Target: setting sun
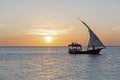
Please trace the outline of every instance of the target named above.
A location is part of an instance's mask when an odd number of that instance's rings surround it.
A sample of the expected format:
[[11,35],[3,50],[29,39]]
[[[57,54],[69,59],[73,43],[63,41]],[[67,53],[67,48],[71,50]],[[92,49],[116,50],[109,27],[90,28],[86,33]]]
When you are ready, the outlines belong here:
[[46,42],[50,43],[51,41],[52,43],[53,37],[51,36],[45,36],[44,38]]

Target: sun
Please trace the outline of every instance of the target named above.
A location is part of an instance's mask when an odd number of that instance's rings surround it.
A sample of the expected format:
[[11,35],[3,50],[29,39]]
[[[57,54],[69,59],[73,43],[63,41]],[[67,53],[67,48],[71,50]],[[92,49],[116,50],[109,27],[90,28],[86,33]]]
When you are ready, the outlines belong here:
[[52,42],[53,38],[52,36],[45,36],[44,38],[47,43],[48,43]]

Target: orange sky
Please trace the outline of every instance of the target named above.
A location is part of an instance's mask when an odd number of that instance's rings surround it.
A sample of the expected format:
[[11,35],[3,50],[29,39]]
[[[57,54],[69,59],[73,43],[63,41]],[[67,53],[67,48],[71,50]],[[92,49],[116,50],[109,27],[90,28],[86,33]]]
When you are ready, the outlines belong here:
[[[82,45],[86,45],[88,44],[89,36],[87,28],[78,20],[77,21],[76,17],[79,17],[89,25],[91,29],[95,32],[105,45],[115,45],[119,46],[120,44],[120,36],[119,38],[120,32],[120,9],[119,11],[120,4],[119,6],[120,2],[119,0],[98,0],[100,1],[92,0],[93,1],[87,0],[53,0],[55,1],[47,0],[18,0],[20,1],[14,0],[1,0],[0,3],[0,12],[1,10],[0,17],[0,46],[66,46],[71,42],[75,41],[81,43]],[[45,39],[46,36],[50,36],[53,38],[48,44]]]

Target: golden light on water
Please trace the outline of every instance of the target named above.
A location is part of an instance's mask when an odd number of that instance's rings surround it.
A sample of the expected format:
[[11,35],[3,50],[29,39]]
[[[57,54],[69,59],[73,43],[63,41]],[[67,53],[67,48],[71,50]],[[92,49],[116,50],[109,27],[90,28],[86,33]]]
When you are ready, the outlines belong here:
[[51,36],[45,36],[44,38],[47,43],[49,43],[53,41],[53,37]]

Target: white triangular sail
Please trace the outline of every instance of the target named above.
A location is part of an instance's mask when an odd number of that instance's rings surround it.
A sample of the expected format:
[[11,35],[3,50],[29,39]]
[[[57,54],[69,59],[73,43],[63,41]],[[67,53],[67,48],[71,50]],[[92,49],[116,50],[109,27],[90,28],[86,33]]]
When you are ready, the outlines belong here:
[[89,42],[88,45],[88,49],[94,46],[100,48],[105,48],[105,47],[98,37],[96,35],[89,27],[87,24],[78,18],[88,29],[90,36]]
[[91,29],[87,29],[89,30],[90,37],[88,47],[88,49],[94,46],[100,48],[105,48],[105,47],[101,41],[100,40]]

